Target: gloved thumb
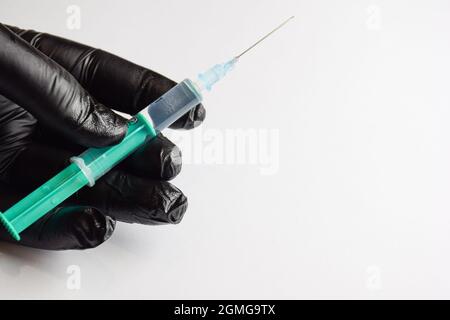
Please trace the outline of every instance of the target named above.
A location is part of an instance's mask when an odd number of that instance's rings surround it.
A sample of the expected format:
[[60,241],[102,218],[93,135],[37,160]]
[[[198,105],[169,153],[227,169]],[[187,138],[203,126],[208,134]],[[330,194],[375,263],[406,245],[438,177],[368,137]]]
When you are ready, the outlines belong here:
[[88,147],[100,147],[117,143],[125,136],[127,129],[127,120],[114,112],[109,108],[95,101],[70,73],[54,61],[33,47],[14,33],[4,25],[0,24],[0,93],[24,108],[45,125],[63,134],[75,142]]

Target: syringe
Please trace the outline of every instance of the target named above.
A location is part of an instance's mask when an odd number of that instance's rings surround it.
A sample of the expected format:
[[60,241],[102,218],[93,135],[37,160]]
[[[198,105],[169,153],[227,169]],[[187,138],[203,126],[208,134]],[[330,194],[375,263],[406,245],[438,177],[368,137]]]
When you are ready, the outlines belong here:
[[196,82],[186,79],[174,87],[141,111],[129,121],[127,135],[119,144],[113,146],[101,148],[91,148],[79,155],[71,158],[71,164],[44,184],[3,213],[0,213],[0,220],[15,240],[20,241],[20,233],[50,211],[86,185],[92,187],[98,179],[145,143],[157,136],[158,133],[169,126],[192,108],[199,104],[203,99],[202,91],[209,90],[231,70],[242,56],[295,17],[291,17],[237,56],[225,63],[215,65],[204,73],[199,74]]

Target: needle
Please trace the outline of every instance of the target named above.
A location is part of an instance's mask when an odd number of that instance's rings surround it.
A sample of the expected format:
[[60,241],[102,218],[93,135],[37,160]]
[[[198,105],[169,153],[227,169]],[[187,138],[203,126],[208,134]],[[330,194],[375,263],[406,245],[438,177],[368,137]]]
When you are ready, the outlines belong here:
[[244,51],[235,57],[236,61],[238,59],[249,51],[255,47],[271,35],[280,29],[284,26],[291,20],[296,16],[292,16],[286,20],[281,24],[270,32],[260,39],[255,43]]

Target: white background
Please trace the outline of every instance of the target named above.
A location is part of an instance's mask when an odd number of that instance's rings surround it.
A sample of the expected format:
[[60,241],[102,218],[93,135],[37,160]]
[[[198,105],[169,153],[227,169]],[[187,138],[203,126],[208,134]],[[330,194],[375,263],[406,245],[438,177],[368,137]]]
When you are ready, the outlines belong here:
[[[224,133],[226,129],[279,130],[279,144],[269,145],[271,152],[279,161],[279,168],[274,175],[263,175],[259,164],[211,164],[211,159],[187,163],[179,177],[173,182],[189,196],[190,206],[183,222],[176,226],[153,227],[119,224],[113,237],[99,248],[87,251],[49,252],[0,244],[0,298],[367,298],[450,298],[450,101],[450,1],[355,0],[337,1],[214,0],[170,1],[50,1],[0,0],[0,21],[63,36],[110,51],[179,81],[235,54],[290,15],[297,16],[293,22],[242,60],[240,65],[205,102],[208,112],[207,119],[199,134],[214,130]],[[77,5],[81,10],[81,28],[75,31],[67,27],[68,5]],[[82,288],[73,291],[67,287],[69,265],[80,266]],[[182,140],[180,144],[186,157],[195,151]],[[196,141],[202,148],[209,143]]]

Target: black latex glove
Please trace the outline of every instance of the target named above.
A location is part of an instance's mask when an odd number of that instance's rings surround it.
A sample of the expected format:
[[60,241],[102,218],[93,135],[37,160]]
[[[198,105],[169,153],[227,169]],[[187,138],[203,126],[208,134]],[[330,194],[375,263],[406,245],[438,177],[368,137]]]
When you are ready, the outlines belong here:
[[[113,112],[110,108],[130,114],[135,114],[176,84],[172,81],[154,72],[134,64],[109,53],[51,35],[0,25],[0,211],[5,210],[68,165],[68,159],[89,147],[98,147],[118,143],[127,132],[127,120]],[[43,249],[82,249],[95,247],[109,238],[114,230],[117,220],[131,223],[152,224],[179,223],[187,209],[187,199],[180,190],[167,182],[178,174],[181,168],[181,154],[179,149],[164,136],[160,135],[144,146],[99,180],[93,188],[84,188],[23,232],[20,244]],[[173,124],[172,128],[190,129],[200,124],[205,116],[205,109],[200,105]],[[0,240],[12,240],[6,230],[0,226]]]

